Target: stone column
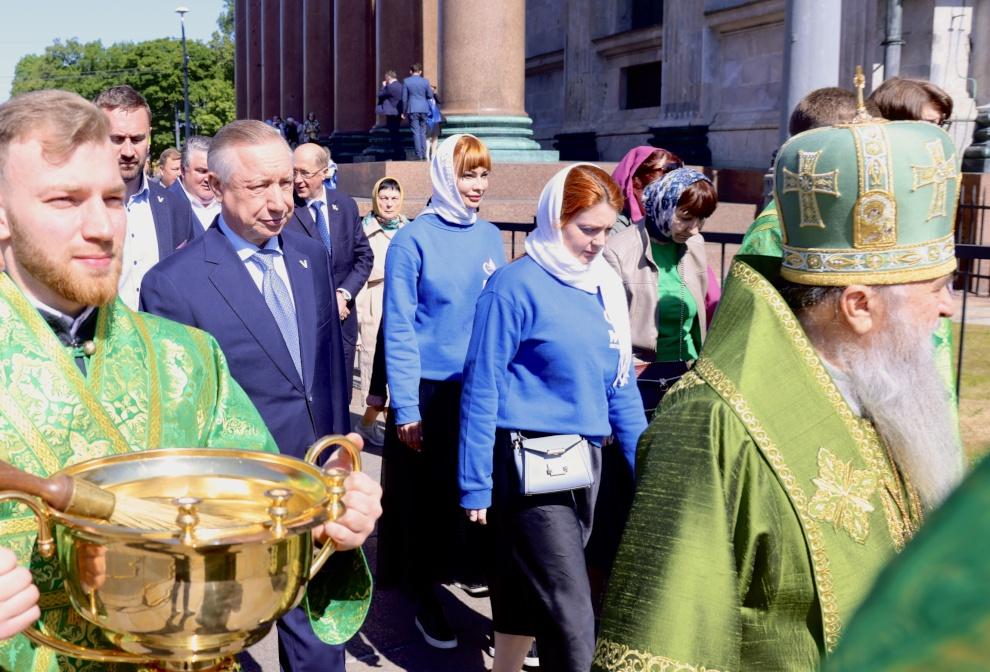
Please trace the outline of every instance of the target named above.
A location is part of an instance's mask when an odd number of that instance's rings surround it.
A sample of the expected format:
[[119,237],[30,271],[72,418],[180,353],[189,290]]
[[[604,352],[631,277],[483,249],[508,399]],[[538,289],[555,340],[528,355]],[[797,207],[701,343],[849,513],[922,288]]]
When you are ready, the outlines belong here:
[[[374,71],[376,93],[380,88],[385,70],[394,70],[400,82],[407,75],[410,64],[423,62],[423,3],[406,0],[377,0],[375,7],[375,36],[376,54]],[[358,161],[388,160],[392,154],[390,139],[385,125],[385,117],[376,115],[368,146]],[[402,133],[404,146],[412,147],[411,133],[404,127]],[[435,83],[435,74],[424,70],[424,75]]]
[[236,0],[234,10],[234,19],[235,57],[234,72],[235,84],[236,118],[245,118],[247,114],[247,74],[248,70],[247,61],[247,0]]
[[783,96],[781,113],[780,136],[782,143],[787,137],[788,122],[792,110],[806,94],[817,88],[840,85],[839,60],[842,31],[842,0],[788,0],[786,12],[783,79]]
[[377,77],[374,71],[374,13],[372,0],[334,0],[334,131],[331,141],[331,148],[335,161],[348,163],[368,145],[369,131],[374,124],[374,111]]
[[260,15],[261,33],[261,117],[267,119],[275,115],[281,115],[280,52],[281,31],[280,26],[280,0],[261,0],[261,10]]
[[496,160],[510,162],[557,161],[558,152],[543,150],[532,139],[531,120],[524,109],[525,75],[525,0],[447,0],[441,3],[440,34],[440,69],[444,79],[437,85],[443,94],[444,112],[447,122],[443,129],[443,136],[464,132],[475,134],[486,143]]
[[244,35],[246,54],[246,64],[244,78],[246,93],[246,106],[245,117],[253,119],[262,119],[262,53],[261,30],[261,0],[242,0],[246,9],[245,16],[246,29]]
[[280,4],[280,107],[284,115],[292,115],[298,122],[306,116],[303,110],[303,34],[302,6],[299,0],[282,0]]
[[314,112],[321,125],[321,135],[328,137],[334,128],[333,109],[334,86],[333,11],[332,3],[325,0],[304,0],[303,27],[304,52],[303,57],[303,114]]

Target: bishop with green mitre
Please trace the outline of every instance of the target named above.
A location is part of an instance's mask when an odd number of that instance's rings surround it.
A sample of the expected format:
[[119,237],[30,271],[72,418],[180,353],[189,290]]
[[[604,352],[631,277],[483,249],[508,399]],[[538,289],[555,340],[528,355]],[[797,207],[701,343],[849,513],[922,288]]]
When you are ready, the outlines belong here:
[[697,363],[669,394],[638,445],[636,494],[610,583],[594,663],[594,670],[812,670],[839,642],[843,628],[884,565],[907,543],[929,512],[955,487],[963,474],[963,459],[950,408],[950,397],[936,367],[931,333],[953,310],[949,284],[955,267],[953,225],[959,180],[956,152],[950,136],[931,123],[875,121],[864,114],[856,123],[816,129],[795,136],[781,148],[774,168],[775,196],[782,222],[783,260],[738,256],[732,265],[720,307]]

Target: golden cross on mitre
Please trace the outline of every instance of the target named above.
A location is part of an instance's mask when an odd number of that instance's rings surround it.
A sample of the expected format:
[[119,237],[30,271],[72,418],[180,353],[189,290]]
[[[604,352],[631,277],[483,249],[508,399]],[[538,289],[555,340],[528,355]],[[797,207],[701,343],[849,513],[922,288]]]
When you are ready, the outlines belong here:
[[856,65],[855,74],[853,79],[854,87],[856,88],[857,102],[856,114],[853,120],[853,123],[873,121],[873,117],[866,110],[864,98],[865,80],[865,76],[861,65]]
[[813,152],[799,151],[798,173],[793,172],[784,166],[783,171],[783,186],[781,193],[797,192],[799,200],[800,220],[800,227],[811,227],[826,228],[816,198],[816,194],[825,194],[836,198],[840,197],[838,186],[838,172],[837,168],[825,173],[815,173],[816,165],[822,154],[822,150]]
[[933,192],[926,220],[946,216],[947,192],[947,183],[957,179],[955,157],[954,153],[945,158],[942,142],[936,139],[926,143],[926,148],[932,161],[932,165],[924,166],[912,165],[912,192],[924,187],[933,186]]

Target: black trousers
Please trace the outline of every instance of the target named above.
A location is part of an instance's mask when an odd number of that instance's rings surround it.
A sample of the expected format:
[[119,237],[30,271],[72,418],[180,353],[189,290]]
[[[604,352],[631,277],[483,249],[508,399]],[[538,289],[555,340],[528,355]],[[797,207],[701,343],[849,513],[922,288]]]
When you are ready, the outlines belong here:
[[496,435],[493,466],[494,502],[490,518],[496,536],[490,582],[494,629],[499,633],[536,636],[542,672],[586,672],[590,669],[595,643],[594,616],[584,552],[592,527],[597,484],[601,469],[601,450],[593,446],[591,453],[596,485],[586,489],[527,496],[521,494],[508,433],[500,429]]
[[460,581],[471,583],[483,581],[490,534],[487,528],[470,522],[459,505],[459,490],[457,476],[461,383],[422,380],[419,389],[423,437],[422,451],[414,451],[399,440],[393,418],[388,418],[383,453],[383,514],[380,525],[378,578],[382,585],[403,587],[415,595],[423,595],[433,584]]
[[394,160],[405,160],[405,153],[402,144],[400,134],[400,123],[401,119],[399,115],[386,115],[386,126],[389,132],[390,145],[391,149],[391,158]]

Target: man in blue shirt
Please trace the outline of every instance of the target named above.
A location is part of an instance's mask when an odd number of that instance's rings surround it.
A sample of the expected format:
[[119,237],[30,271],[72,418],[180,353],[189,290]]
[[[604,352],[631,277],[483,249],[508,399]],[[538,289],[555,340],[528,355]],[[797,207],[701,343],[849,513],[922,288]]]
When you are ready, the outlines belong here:
[[425,160],[426,134],[426,121],[430,112],[429,100],[434,98],[432,87],[428,79],[422,76],[422,64],[414,63],[410,68],[410,76],[403,81],[404,90],[402,99],[404,116],[408,118],[413,137],[417,160]]

